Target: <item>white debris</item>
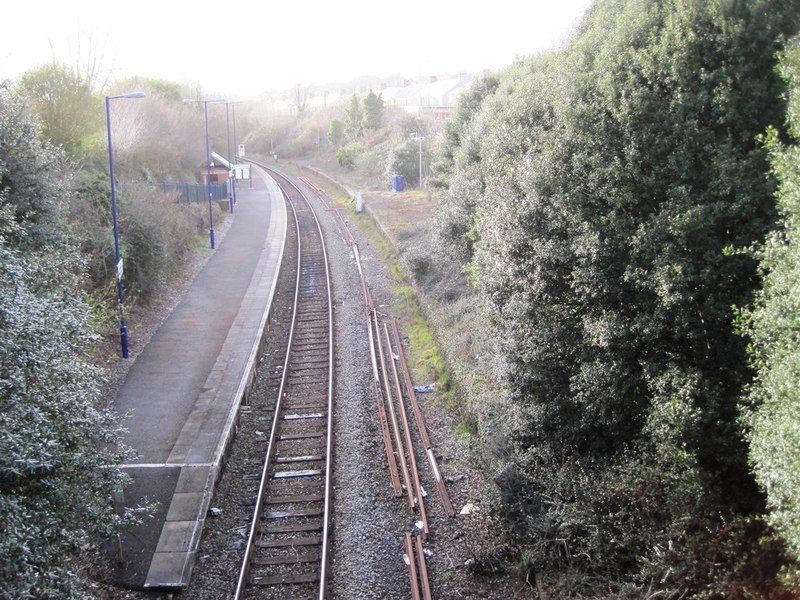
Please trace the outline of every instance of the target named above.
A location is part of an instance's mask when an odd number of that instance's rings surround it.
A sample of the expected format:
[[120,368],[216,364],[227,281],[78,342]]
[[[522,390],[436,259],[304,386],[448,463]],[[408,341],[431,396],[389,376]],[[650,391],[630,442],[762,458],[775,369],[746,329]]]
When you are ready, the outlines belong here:
[[214,507],[210,508],[209,512],[212,517],[217,517],[221,516],[223,512],[220,508],[219,508]]
[[468,503],[464,505],[460,511],[460,514],[464,515],[468,515],[478,511],[479,509],[477,506],[472,503]]

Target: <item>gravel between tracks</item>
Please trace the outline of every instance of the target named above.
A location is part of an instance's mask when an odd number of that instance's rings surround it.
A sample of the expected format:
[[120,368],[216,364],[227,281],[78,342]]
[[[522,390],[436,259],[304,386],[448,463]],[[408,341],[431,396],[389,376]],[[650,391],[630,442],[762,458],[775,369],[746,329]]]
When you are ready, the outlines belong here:
[[[330,212],[316,208],[325,233],[333,284],[336,351],[335,480],[329,596],[335,599],[410,599],[410,588],[404,559],[403,533],[414,529],[416,517],[409,512],[403,499],[393,497],[373,393],[365,316],[355,258],[339,233],[339,225]],[[258,482],[248,477],[261,472],[256,451],[270,425],[269,407],[274,403],[275,388],[273,374],[283,355],[275,350],[285,341],[291,285],[289,269],[283,269],[273,307],[273,316],[250,401],[251,410],[244,412],[211,506],[221,509],[221,516],[207,518],[190,586],[174,597],[193,600],[215,600],[229,598],[235,586]],[[477,575],[465,566],[490,542],[484,538],[480,475],[470,466],[465,445],[454,433],[455,425],[445,409],[436,404],[433,394],[419,397],[430,435],[457,517],[446,517],[424,454],[414,431],[419,468],[426,499],[431,535],[426,545],[431,554],[428,563],[434,599],[532,597],[506,577]],[[387,311],[392,299],[392,281],[386,267],[351,226],[359,245],[362,264],[377,310]],[[107,597],[131,599],[166,598],[169,593],[120,591]],[[459,515],[460,508],[469,503],[479,506],[477,514]]]

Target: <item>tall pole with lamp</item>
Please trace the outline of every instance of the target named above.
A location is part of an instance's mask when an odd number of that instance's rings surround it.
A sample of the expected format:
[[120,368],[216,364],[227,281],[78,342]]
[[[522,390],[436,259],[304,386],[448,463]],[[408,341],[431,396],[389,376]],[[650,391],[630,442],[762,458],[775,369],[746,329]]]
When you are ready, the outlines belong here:
[[132,99],[145,97],[144,92],[132,92],[124,94],[105,96],[105,103],[107,126],[109,165],[112,217],[115,254],[115,266],[117,278],[117,291],[120,322],[121,353],[123,358],[129,358],[127,326],[124,319],[123,300],[123,286],[122,282],[123,266],[120,254],[119,235],[113,165],[112,132],[110,114],[110,101],[114,99]]
[[215,250],[215,236],[213,218],[212,196],[211,185],[211,158],[209,145],[208,124],[208,104],[226,103],[225,99],[215,99],[211,100],[203,99],[199,100],[191,99],[184,99],[183,103],[202,103],[204,107],[205,139],[206,153],[207,177],[207,188],[209,212],[209,228],[210,248]]
[[[230,102],[226,102],[226,133],[227,155],[229,178],[230,178],[233,171],[231,162],[230,143],[230,117],[229,110]],[[229,200],[229,207],[230,213],[234,213],[234,184],[231,180],[231,192]]]
[[232,164],[231,161],[230,146],[228,146],[228,161],[232,171],[231,202],[231,211],[232,213],[237,202],[236,193],[236,187],[237,175],[234,168],[234,164],[237,163],[238,155],[238,150],[236,132],[235,105],[242,102],[226,102],[226,119],[228,115],[227,110],[229,106],[232,106],[233,131],[234,161]]

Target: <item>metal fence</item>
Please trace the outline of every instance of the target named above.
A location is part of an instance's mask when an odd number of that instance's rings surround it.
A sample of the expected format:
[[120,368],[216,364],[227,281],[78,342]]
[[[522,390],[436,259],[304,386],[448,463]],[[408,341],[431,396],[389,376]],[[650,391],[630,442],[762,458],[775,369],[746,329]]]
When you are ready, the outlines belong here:
[[[156,185],[164,192],[173,192],[177,193],[179,202],[204,202],[208,201],[209,191],[207,184],[189,183],[162,182]],[[228,197],[227,183],[210,183],[210,194],[212,200],[222,200]]]

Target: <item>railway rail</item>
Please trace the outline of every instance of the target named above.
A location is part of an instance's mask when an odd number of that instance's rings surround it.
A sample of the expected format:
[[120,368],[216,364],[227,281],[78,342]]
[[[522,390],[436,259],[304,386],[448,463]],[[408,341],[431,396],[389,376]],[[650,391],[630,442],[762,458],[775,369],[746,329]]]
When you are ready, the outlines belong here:
[[405,359],[397,323],[393,318],[390,323],[380,315],[373,302],[361,263],[357,244],[345,222],[341,209],[330,202],[325,193],[312,182],[302,177],[303,184],[313,192],[328,212],[333,212],[340,225],[343,241],[351,247],[360,278],[370,350],[374,392],[392,489],[396,498],[405,496],[408,511],[417,518],[413,534],[406,530],[403,541],[405,548],[403,559],[407,567],[412,600],[429,600],[433,597],[427,569],[427,555],[424,545],[430,533],[428,513],[425,502],[426,492],[422,486],[420,473],[408,415],[412,413],[423,453],[428,460],[432,477],[442,502],[444,513],[451,518],[455,513],[438,466],[423,416],[418,403]]
[[311,204],[300,189],[289,180],[255,162],[278,181],[291,212],[297,232],[298,245],[294,302],[286,349],[260,481],[241,570],[234,595],[234,599],[311,598],[323,599],[326,595],[331,504],[334,370],[333,317],[328,259],[321,227]]
[[346,224],[341,208],[332,203],[325,193],[306,178],[299,179],[303,189],[279,171],[261,163],[249,161],[278,181],[297,228],[297,272],[294,303],[283,365],[276,383],[277,395],[253,516],[234,599],[312,598],[325,599],[327,592],[333,441],[334,348],[330,274],[322,230],[312,204],[332,213],[338,223],[343,242],[351,248],[359,273],[375,393],[391,482],[396,498],[404,497],[408,512],[416,523],[399,541],[406,549],[402,557],[408,567],[411,599],[429,600],[432,595],[427,569],[426,543],[430,530],[409,417],[416,423],[419,443],[428,462],[447,517],[455,514],[439,470],[408,372],[396,322],[383,320],[374,306],[362,266],[357,243]]

